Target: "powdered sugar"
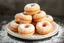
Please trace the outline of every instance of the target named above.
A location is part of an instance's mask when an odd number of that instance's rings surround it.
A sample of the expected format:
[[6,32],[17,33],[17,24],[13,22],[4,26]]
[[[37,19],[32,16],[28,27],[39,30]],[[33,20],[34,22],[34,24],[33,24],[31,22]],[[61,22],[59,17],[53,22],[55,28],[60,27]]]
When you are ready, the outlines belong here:
[[[28,10],[34,10],[36,8],[37,9],[41,7],[37,4],[35,3],[29,3],[31,4],[27,4],[24,8],[24,10],[30,11]],[[32,7],[32,5],[33,5],[33,6]]]
[[[21,32],[28,31],[26,32],[30,32],[35,31],[35,27],[31,24],[20,24],[18,28],[19,30],[20,28]],[[25,26],[27,26],[28,25],[30,26],[26,28]]]

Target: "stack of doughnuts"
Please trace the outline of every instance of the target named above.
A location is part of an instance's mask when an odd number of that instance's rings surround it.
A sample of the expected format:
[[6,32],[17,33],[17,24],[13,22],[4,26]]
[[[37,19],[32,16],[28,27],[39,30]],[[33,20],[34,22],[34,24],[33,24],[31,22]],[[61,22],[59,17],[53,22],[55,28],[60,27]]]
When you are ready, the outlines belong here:
[[40,6],[36,3],[32,3],[25,5],[24,10],[24,12],[18,13],[15,15],[15,20],[11,22],[9,26],[12,31],[17,32],[22,35],[27,36],[28,35],[32,35],[37,31],[38,34],[44,35],[49,33],[52,29],[52,23],[53,21],[54,23],[53,18],[51,15],[47,15],[46,12],[42,11],[41,9],[40,11]]

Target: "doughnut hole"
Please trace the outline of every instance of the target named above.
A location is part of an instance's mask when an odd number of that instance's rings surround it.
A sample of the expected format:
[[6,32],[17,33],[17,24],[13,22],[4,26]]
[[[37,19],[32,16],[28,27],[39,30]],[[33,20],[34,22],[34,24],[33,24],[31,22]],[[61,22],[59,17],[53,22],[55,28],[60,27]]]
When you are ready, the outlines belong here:
[[20,24],[20,22],[16,21],[17,24]]
[[31,25],[26,25],[25,28],[27,28]]
[[32,4],[31,7],[35,5],[33,4]]
[[49,16],[50,15],[47,15],[47,19]]
[[48,25],[45,23],[41,25],[44,27],[46,27]]
[[41,12],[36,13],[39,14]]

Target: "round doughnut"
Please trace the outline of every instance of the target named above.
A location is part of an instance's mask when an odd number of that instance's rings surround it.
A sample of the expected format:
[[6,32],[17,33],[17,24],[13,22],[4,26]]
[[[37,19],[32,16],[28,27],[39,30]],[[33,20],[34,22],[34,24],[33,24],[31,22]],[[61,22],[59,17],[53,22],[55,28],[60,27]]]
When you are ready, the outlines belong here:
[[36,22],[42,21],[46,16],[46,13],[44,11],[40,11],[39,13],[33,15],[33,20]]
[[52,30],[52,26],[50,22],[48,21],[44,21],[42,22],[38,22],[36,25],[36,31],[40,34],[47,34]]
[[9,27],[11,30],[17,32],[18,30],[18,28],[19,24],[15,22],[15,20],[11,22],[10,21]]
[[22,23],[31,23],[32,21],[32,16],[30,15],[26,15],[23,13],[19,13],[15,15],[15,21]]
[[29,14],[32,15],[37,13],[40,12],[40,6],[36,3],[29,3],[31,4],[27,4],[24,8],[24,12],[25,14]]
[[53,21],[53,17],[50,15],[46,15],[46,18],[43,20],[46,20],[50,22],[51,24]]
[[18,28],[18,33],[25,36],[34,34],[35,30],[35,27],[31,24],[20,24]]

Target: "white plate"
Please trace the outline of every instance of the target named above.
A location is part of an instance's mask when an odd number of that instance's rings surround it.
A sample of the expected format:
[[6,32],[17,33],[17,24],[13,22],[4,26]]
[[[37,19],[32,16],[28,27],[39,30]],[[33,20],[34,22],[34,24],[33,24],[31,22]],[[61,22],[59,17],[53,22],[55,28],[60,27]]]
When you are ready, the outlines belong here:
[[22,39],[35,40],[47,38],[52,36],[56,34],[59,30],[59,25],[57,23],[53,22],[52,24],[53,28],[51,32],[45,35],[35,34],[34,34],[30,36],[23,36],[17,33],[10,30],[9,25],[8,23],[6,27],[7,28],[7,32],[11,35]]

